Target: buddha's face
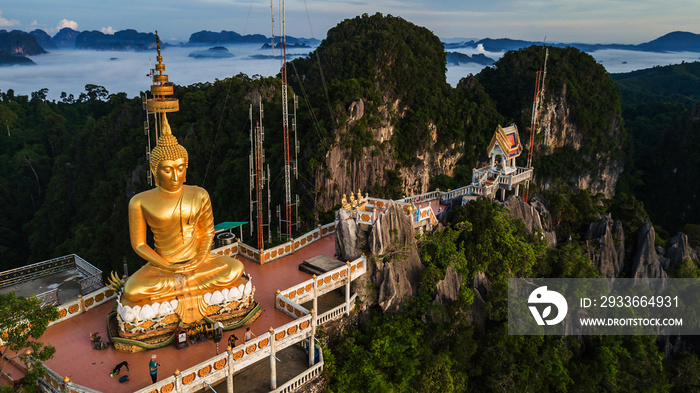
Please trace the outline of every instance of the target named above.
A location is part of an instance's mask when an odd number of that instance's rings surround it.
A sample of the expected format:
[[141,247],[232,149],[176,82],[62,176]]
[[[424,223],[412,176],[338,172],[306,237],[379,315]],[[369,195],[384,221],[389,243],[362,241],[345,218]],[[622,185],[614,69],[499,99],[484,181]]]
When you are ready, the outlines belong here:
[[185,158],[180,158],[176,160],[163,160],[159,162],[157,168],[151,168],[155,177],[157,186],[168,192],[175,192],[180,190],[185,180],[186,175],[187,163]]

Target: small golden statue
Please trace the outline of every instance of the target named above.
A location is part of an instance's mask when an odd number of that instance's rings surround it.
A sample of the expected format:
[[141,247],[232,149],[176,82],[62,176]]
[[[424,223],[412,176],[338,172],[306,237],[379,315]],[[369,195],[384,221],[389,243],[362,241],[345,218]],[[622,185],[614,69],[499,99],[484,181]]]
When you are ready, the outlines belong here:
[[[245,284],[249,280],[241,275],[245,269],[240,261],[226,256],[211,254],[210,250],[214,237],[214,227],[211,203],[207,191],[197,186],[184,185],[188,163],[187,152],[172,134],[164,112],[162,118],[162,134],[151,154],[150,167],[156,182],[156,188],[134,195],[129,204],[129,227],[131,244],[136,253],[148,262],[127,280],[121,299],[123,306],[142,306],[177,299],[177,307],[174,311],[185,324],[201,320],[206,314],[207,303],[204,298],[204,294]],[[147,243],[147,226],[152,230],[155,247],[151,248]]]
[[350,205],[352,208],[356,208],[357,206],[357,201],[356,201],[353,193],[351,193],[350,196]]
[[349,210],[351,206],[350,205],[347,200],[346,195],[347,194],[343,194],[341,201],[342,208],[346,210]]
[[359,188],[358,191],[357,196],[358,206],[361,206],[365,202],[361,193],[361,191]]

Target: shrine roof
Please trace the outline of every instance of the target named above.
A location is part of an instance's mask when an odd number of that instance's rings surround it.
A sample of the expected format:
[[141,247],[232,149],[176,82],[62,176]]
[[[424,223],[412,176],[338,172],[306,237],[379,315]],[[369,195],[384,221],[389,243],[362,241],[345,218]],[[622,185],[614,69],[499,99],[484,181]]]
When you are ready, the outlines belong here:
[[517,157],[522,153],[522,146],[520,142],[519,134],[516,126],[513,124],[503,129],[499,124],[495,131],[487,150],[490,155],[496,143],[497,143],[509,159]]

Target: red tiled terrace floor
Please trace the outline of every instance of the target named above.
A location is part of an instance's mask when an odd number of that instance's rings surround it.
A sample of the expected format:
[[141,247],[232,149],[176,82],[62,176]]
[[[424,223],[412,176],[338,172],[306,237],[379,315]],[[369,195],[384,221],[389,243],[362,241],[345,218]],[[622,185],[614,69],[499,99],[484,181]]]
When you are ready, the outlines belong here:
[[[101,351],[93,350],[89,337],[90,333],[97,332],[106,340],[106,319],[113,306],[113,302],[108,302],[87,312],[50,327],[41,340],[54,346],[56,350],[55,356],[44,364],[60,375],[70,377],[71,381],[77,384],[107,393],[133,392],[151,384],[148,366],[151,354],[156,354],[158,362],[162,364],[158,373],[159,379],[172,375],[176,369],[182,371],[199,363],[216,354],[216,347],[214,342],[210,340],[179,350],[172,345],[157,350],[134,353],[119,352],[110,347]],[[263,314],[249,327],[257,335],[267,332],[270,327],[277,327],[289,322],[293,319],[275,308],[274,303],[276,289],[284,289],[310,278],[309,275],[298,270],[298,265],[306,259],[321,254],[331,256],[335,255],[334,236],[330,235],[311,244],[292,254],[262,265],[245,258],[241,258],[256,287],[255,300],[261,304]],[[129,382],[119,383],[117,377],[111,378],[110,373],[115,365],[125,360],[130,364]],[[226,332],[223,340],[219,344],[219,353],[225,350],[225,341],[232,332]],[[237,337],[242,338],[245,327],[234,331]],[[123,367],[120,376],[127,373]]]

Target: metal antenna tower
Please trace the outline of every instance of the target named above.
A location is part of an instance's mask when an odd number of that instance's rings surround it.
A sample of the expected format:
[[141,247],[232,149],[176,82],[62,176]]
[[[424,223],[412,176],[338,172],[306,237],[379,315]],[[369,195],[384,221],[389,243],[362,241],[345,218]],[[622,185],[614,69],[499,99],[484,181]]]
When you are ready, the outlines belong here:
[[[263,146],[264,136],[264,128],[262,124],[264,113],[262,105],[262,100],[260,100],[260,120],[256,124],[254,130],[252,124],[252,105],[250,106],[249,115],[251,122],[251,131],[250,135],[251,145],[251,154],[249,158],[250,170],[250,213],[251,223],[253,220],[253,212],[255,209],[255,223],[258,249],[262,251],[264,247],[264,227],[268,226],[268,241],[271,237],[269,224],[271,215],[269,208],[269,184],[268,185],[268,223],[264,224],[263,213],[263,206],[264,202],[263,195],[263,190],[266,181],[269,183],[269,164],[268,167],[268,172],[266,177],[263,168],[265,161],[265,155]],[[251,236],[253,233],[253,227],[251,224]]]
[[287,225],[286,235],[288,239],[291,239],[292,226],[291,203],[291,190],[290,177],[291,175],[289,139],[288,98],[288,84],[287,75],[286,56],[287,52],[286,47],[286,35],[285,12],[285,0],[280,0],[281,4],[282,23],[281,36],[281,58],[282,66],[281,70],[282,84],[282,100],[284,145],[285,163],[284,167],[285,183],[285,214]]
[[[531,124],[530,137],[530,141],[528,155],[527,168],[532,168],[532,157],[534,149],[534,137],[537,130],[537,122],[540,100],[543,93],[545,77],[546,77],[548,53],[548,48],[545,48],[545,57],[543,71],[539,69],[536,73],[536,79],[533,103]],[[530,181],[528,180],[525,187],[525,201],[527,202],[529,198],[529,185]]]

